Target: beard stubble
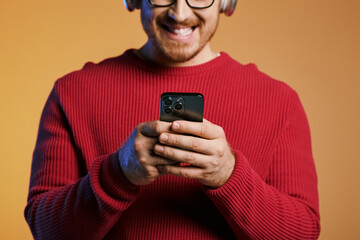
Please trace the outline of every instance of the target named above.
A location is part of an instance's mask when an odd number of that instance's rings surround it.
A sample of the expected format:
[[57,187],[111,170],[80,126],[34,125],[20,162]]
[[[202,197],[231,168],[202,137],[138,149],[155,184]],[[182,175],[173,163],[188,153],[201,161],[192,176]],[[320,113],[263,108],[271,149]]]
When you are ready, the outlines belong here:
[[[148,36],[148,37],[156,51],[161,54],[163,58],[170,62],[180,63],[181,62],[185,62],[190,60],[199,54],[201,51],[212,38],[216,30],[218,25],[219,19],[215,19],[217,20],[207,30],[204,19],[189,20],[182,22],[176,22],[166,14],[158,18],[156,21],[155,27],[153,26],[151,21],[146,21],[146,17],[141,13],[142,20],[144,29]],[[167,31],[162,27],[162,22],[168,22],[171,24],[178,24],[184,26],[197,26],[199,33],[199,38],[195,44],[191,43],[175,42],[177,41],[170,40],[165,36],[163,31]]]

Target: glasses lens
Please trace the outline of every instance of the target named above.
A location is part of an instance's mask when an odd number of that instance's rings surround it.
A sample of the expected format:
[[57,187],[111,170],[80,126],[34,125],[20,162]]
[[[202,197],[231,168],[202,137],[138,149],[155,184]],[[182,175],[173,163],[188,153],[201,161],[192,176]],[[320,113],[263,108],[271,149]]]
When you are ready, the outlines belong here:
[[[213,4],[214,0],[186,0],[187,4],[192,8],[198,9],[207,8],[211,6]],[[154,6],[161,7],[171,6],[171,5],[175,3],[176,0],[149,0],[150,4]]]
[[161,7],[162,6],[167,6],[171,5],[176,1],[174,0],[150,0],[150,2],[152,5]]
[[190,7],[195,8],[199,8],[199,9],[203,8],[207,8],[211,6],[213,4],[214,0],[187,0],[188,3]]

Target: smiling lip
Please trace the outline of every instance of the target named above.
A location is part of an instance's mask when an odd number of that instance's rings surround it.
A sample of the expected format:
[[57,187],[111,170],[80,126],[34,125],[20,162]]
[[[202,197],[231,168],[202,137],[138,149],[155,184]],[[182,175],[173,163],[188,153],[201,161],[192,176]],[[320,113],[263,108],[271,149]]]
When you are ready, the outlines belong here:
[[184,41],[189,40],[192,38],[193,34],[197,27],[196,26],[190,27],[192,26],[186,26],[174,25],[176,26],[165,24],[163,24],[161,25],[166,32],[167,36],[171,39],[177,41]]

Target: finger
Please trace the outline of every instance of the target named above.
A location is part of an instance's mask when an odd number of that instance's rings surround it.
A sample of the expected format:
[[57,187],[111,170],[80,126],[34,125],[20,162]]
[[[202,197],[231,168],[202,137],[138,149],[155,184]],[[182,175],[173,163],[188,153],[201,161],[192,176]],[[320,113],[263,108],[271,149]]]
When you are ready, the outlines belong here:
[[196,152],[202,153],[208,155],[213,154],[212,150],[213,150],[215,146],[213,147],[212,148],[213,142],[210,140],[193,136],[184,135],[167,133],[162,133],[159,137],[159,141],[163,144],[172,146],[182,148]]
[[156,143],[158,143],[158,139],[156,138],[151,138],[142,136],[134,141],[134,149],[136,153],[136,155],[140,163],[145,166],[145,165],[149,165],[168,164],[173,164],[177,162],[175,162],[170,160],[162,157],[156,154],[155,154],[153,150]]
[[179,121],[174,121],[171,126],[171,129],[175,132],[185,134],[189,134],[201,137],[207,139],[213,139],[218,138],[224,136],[224,132],[222,128],[208,121],[201,122]]
[[138,128],[141,134],[142,134],[148,137],[156,137],[160,135],[161,133],[170,131],[171,123],[162,121],[150,121],[152,122],[147,122],[139,124]]
[[160,165],[162,166],[158,166],[159,171],[165,174],[169,174],[182,177],[189,178],[202,179],[203,177],[203,169],[195,167],[182,167],[174,165]]
[[178,163],[177,161],[171,160],[167,158],[157,155],[153,154],[155,155],[151,157],[150,158],[147,163],[148,164],[153,166],[160,165],[169,165]]
[[204,168],[207,166],[207,162],[205,158],[206,155],[201,154],[194,152],[184,150],[163,145],[157,144],[156,144],[154,148],[154,152],[159,155],[170,160],[177,161],[175,162],[185,163],[202,168]]
[[[150,150],[137,152],[137,158],[141,165],[145,166],[149,166],[149,165],[153,166],[161,164],[172,164],[177,163],[177,162],[167,158],[161,156],[157,154],[153,151],[153,149]],[[153,147],[155,144],[154,142],[154,144]]]

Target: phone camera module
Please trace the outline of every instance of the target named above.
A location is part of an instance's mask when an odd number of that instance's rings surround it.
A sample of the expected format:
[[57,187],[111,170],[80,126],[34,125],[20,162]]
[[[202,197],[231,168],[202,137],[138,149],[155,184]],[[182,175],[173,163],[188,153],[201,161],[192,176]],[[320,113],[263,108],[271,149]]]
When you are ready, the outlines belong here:
[[166,107],[163,111],[167,114],[172,114],[173,111],[172,110],[170,107]]
[[177,111],[179,111],[183,109],[183,105],[180,103],[176,103],[174,107]]
[[173,103],[171,98],[169,97],[164,100],[164,104],[168,106],[172,105],[172,103]]

